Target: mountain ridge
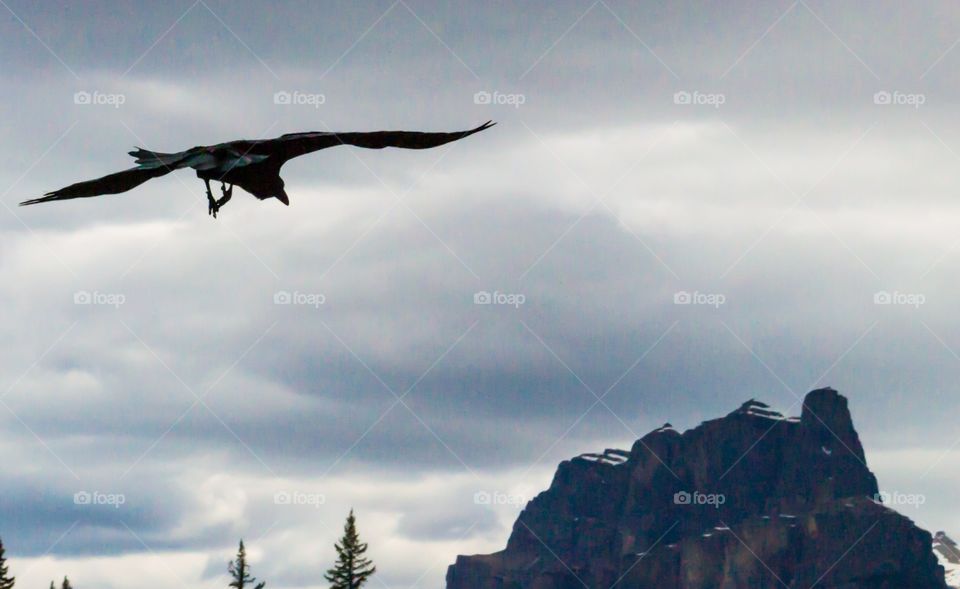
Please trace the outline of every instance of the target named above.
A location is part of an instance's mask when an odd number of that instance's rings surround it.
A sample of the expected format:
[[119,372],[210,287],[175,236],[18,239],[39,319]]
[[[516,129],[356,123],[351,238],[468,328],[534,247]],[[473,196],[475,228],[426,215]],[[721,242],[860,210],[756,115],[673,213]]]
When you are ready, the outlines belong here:
[[447,589],[550,589],[626,587],[640,589],[731,589],[737,587],[818,587],[830,589],[945,589],[944,570],[933,550],[933,537],[904,516],[882,504],[875,475],[870,471],[845,398],[830,387],[807,393],[800,417],[786,417],[753,398],[722,418],[709,420],[681,433],[668,424],[638,439],[629,451],[611,449],[561,462],[549,488],[530,501],[517,519],[505,549],[490,555],[460,556],[447,572]]

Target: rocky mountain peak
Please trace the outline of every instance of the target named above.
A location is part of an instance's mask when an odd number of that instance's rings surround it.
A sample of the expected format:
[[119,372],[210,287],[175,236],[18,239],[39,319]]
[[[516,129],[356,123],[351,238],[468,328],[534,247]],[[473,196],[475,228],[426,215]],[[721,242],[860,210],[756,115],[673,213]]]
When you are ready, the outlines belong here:
[[519,516],[503,552],[459,558],[448,570],[447,589],[564,589],[576,587],[686,589],[800,586],[843,589],[945,589],[943,573],[931,548],[934,539],[903,516],[874,500],[878,493],[876,478],[869,469],[845,397],[827,387],[806,394],[800,418],[785,416],[753,398],[725,416],[681,433],[668,424],[638,439],[629,451],[607,449],[561,463],[549,488],[530,502]]

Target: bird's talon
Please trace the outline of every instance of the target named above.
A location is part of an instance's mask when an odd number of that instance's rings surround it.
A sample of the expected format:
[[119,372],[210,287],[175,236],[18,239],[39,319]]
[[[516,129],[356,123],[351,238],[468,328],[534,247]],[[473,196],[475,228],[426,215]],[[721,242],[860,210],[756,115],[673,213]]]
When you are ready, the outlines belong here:
[[225,183],[221,183],[221,189],[222,197],[219,199],[213,199],[212,195],[210,198],[211,214],[216,218],[218,212],[225,204],[231,200],[232,196],[233,185],[231,184],[228,189]]

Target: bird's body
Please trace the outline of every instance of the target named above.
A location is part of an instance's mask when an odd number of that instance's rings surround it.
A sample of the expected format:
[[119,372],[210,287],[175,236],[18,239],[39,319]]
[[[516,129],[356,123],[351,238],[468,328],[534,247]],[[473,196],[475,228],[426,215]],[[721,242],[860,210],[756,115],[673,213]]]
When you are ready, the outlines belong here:
[[[350,145],[374,149],[389,147],[412,149],[423,149],[435,147],[457,140],[488,128],[495,123],[488,122],[472,130],[449,133],[431,133],[400,131],[363,132],[355,133],[312,132],[287,134],[270,140],[239,140],[208,146],[199,146],[177,153],[161,153],[138,148],[130,153],[136,160],[136,167],[93,180],[77,183],[47,194],[40,198],[24,201],[21,205],[89,197],[126,192],[150,179],[164,175],[177,169],[192,168],[205,183],[210,215],[216,216],[219,210],[232,196],[233,185],[237,186],[261,200],[275,198],[288,205],[289,199],[284,189],[284,182],[279,174],[284,163],[296,157],[337,145]],[[208,184],[212,181],[222,183],[222,198],[214,199]]]

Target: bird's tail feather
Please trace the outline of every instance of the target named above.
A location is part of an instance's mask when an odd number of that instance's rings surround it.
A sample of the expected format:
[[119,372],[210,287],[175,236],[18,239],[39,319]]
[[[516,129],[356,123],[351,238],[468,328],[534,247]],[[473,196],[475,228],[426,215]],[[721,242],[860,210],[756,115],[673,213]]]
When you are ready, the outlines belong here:
[[136,163],[144,167],[157,167],[162,166],[167,167],[175,165],[187,155],[187,152],[168,153],[156,152],[137,147],[136,149],[127,153],[135,158]]

